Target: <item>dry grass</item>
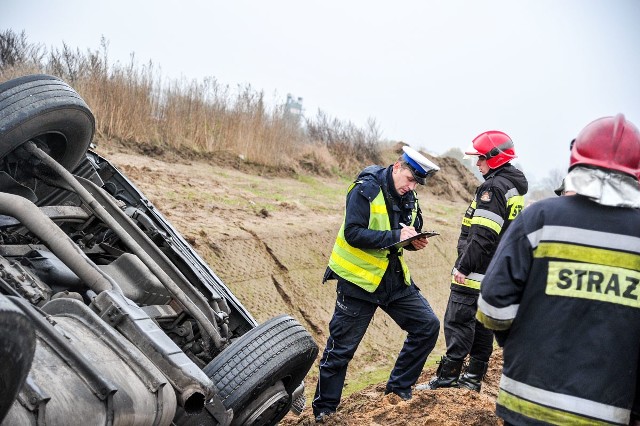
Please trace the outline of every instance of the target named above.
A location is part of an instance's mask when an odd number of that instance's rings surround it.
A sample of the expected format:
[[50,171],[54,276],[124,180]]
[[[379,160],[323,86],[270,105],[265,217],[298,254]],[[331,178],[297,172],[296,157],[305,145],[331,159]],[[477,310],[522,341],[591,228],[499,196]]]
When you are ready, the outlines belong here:
[[26,74],[43,73],[60,77],[77,90],[91,108],[96,118],[96,140],[102,144],[118,143],[148,154],[169,152],[187,155],[227,158],[231,155],[249,162],[273,168],[281,168],[321,173],[335,173],[350,174],[361,165],[379,162],[381,138],[375,121],[371,120],[365,129],[329,116],[321,111],[312,120],[290,114],[283,103],[266,100],[263,93],[249,86],[232,88],[211,77],[202,81],[164,80],[152,62],[138,66],[133,54],[128,64],[110,63],[108,55],[108,42],[103,38],[99,49],[83,52],[65,45],[49,50],[44,46],[29,43],[25,33],[17,34],[10,30],[0,32],[0,82]]

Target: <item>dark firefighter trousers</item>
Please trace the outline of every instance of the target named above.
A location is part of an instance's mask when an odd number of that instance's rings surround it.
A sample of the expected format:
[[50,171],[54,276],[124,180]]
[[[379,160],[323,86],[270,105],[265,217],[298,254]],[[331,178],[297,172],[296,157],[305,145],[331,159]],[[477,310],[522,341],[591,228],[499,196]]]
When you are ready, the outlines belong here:
[[476,318],[478,295],[463,293],[452,290],[449,299],[444,318],[444,331],[447,348],[446,356],[453,360],[464,360],[468,354],[479,361],[488,362],[493,350],[493,332],[485,327]]

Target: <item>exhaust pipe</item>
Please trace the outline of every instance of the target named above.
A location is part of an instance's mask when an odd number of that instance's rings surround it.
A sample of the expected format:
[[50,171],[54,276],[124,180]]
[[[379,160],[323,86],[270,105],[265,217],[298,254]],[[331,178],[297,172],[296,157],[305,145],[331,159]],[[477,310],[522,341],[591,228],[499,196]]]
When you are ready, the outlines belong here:
[[107,275],[98,268],[73,241],[32,202],[17,195],[5,193],[0,193],[0,213],[16,218],[28,229],[44,242],[58,258],[62,261],[92,290],[97,293],[110,290],[123,294],[118,285]]

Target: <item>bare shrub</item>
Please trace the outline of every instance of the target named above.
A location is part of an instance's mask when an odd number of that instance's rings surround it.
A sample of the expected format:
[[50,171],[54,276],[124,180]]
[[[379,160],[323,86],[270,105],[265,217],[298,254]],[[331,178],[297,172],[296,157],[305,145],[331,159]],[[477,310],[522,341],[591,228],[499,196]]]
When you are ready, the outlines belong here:
[[341,169],[350,170],[355,165],[360,165],[370,163],[377,163],[381,162],[380,151],[380,131],[374,119],[368,119],[368,128],[364,129],[359,128],[350,122],[346,122],[330,117],[324,112],[319,110],[315,118],[306,122],[308,138],[313,142],[324,144],[337,159]]
[[11,29],[0,32],[0,76],[4,79],[11,79],[25,74],[42,72],[41,65],[46,51],[42,45],[29,43],[25,32],[23,31],[19,34],[14,33]]
[[176,80],[164,81],[152,62],[139,66],[133,53],[128,64],[110,63],[108,55],[108,42],[102,36],[99,49],[84,52],[62,43],[62,47],[48,51],[42,46],[29,43],[24,32],[17,34],[9,30],[0,33],[0,77],[4,80],[31,73],[47,73],[61,78],[73,86],[87,102],[96,117],[96,139],[105,144],[117,143],[149,153],[162,153],[167,150],[182,155],[201,154],[229,158],[230,154],[254,164],[291,169],[296,164],[312,172],[323,173],[331,170],[352,172],[353,168],[380,161],[380,132],[374,119],[370,119],[364,130],[349,122],[332,119],[320,111],[314,121],[301,122],[300,117],[292,116],[282,103],[266,100],[263,92],[254,90],[250,85],[237,87],[235,91],[212,78],[196,81]]

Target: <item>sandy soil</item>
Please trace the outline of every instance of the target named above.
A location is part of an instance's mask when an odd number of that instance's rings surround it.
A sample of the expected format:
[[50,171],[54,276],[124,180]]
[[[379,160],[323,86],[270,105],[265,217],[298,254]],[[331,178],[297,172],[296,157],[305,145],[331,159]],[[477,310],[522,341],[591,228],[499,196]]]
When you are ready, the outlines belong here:
[[[106,149],[97,151],[121,169],[148,198],[187,239],[260,323],[280,313],[289,313],[298,319],[311,333],[322,351],[327,337],[327,325],[332,313],[335,297],[334,285],[320,283],[343,214],[344,192],[350,180],[315,176],[299,177],[266,175],[256,168],[235,166],[153,157]],[[481,393],[457,389],[415,392],[413,400],[405,402],[392,395],[383,396],[384,383],[348,392],[331,424],[342,425],[490,425],[501,424],[493,414],[502,356],[499,351],[491,366]],[[477,182],[467,170],[451,159],[433,159],[443,169],[427,187],[418,191],[428,228],[440,232],[424,250],[406,255],[412,275],[440,319],[443,317],[449,290],[449,280],[461,218]],[[405,336],[390,318],[379,312],[375,317],[350,366],[347,383],[358,382],[362,375],[374,370],[390,370]],[[420,382],[428,381],[435,371],[437,361],[445,350],[442,333],[436,348],[430,357]],[[288,415],[281,424],[288,426],[313,424],[313,418],[308,406],[301,416]],[[317,363],[305,378],[307,399],[309,407],[317,375]],[[390,164],[397,153],[390,153]]]
[[[495,400],[497,395],[502,363],[501,350],[496,350],[493,354],[489,369],[480,393],[465,389],[446,389],[415,391],[411,400],[405,401],[394,395],[384,395],[385,383],[373,385],[351,395],[343,400],[337,412],[328,419],[327,424],[357,426],[373,425],[418,426],[478,426],[503,425],[503,421],[495,415]],[[308,409],[300,416],[288,415],[281,424],[286,426],[315,424],[312,412]],[[427,382],[435,373],[435,368],[430,368],[424,371],[418,383]]]

